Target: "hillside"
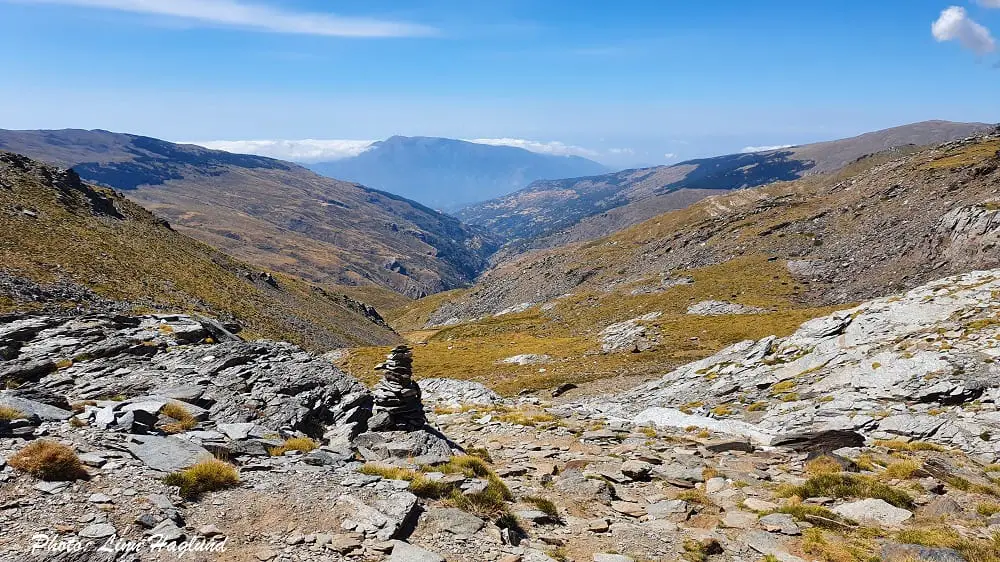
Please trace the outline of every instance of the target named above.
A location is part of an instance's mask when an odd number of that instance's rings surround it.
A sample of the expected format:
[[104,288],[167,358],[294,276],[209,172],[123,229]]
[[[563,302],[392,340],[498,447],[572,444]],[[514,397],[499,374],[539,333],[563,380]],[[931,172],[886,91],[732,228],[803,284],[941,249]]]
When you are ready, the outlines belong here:
[[480,272],[497,245],[490,235],[463,225],[457,220],[401,197],[355,184],[322,177],[298,165],[262,157],[231,154],[190,145],[179,145],[146,137],[100,131],[63,130],[55,131],[0,131],[0,148],[60,166],[71,167],[85,180],[125,191],[128,197],[170,221],[178,230],[257,266],[293,274],[315,282],[349,285],[379,285],[413,297],[466,285]]
[[435,208],[452,209],[511,193],[537,180],[585,176],[606,171],[601,164],[581,157],[541,154],[515,147],[495,146],[444,138],[395,136],[376,143],[359,155],[346,159],[310,165],[311,169],[330,177],[352,181],[401,195]]
[[50,167],[12,153],[0,153],[0,313],[22,310],[66,310],[195,312],[219,317],[245,326],[247,335],[295,341],[315,350],[362,344],[389,344],[398,339],[373,309],[345,296],[328,292],[287,275],[274,275],[247,265],[171,229],[167,223],[112,190],[84,184],[74,172]]
[[761,152],[729,155],[688,161],[674,165],[627,171],[590,177],[537,182],[511,195],[461,209],[456,215],[467,223],[486,226],[509,240],[519,240],[511,249],[542,248],[595,239],[646,220],[669,210],[683,208],[695,201],[719,192],[750,187],[838,170],[862,156],[896,147],[937,144],[966,137],[989,126],[985,124],[929,121],[865,134],[852,138]]
[[[396,328],[426,342],[434,357],[421,367],[435,377],[448,370],[486,382],[505,392],[625,375],[645,376],[746,339],[788,334],[802,321],[861,300],[904,290],[941,276],[1000,265],[1000,200],[996,188],[1000,179],[1000,136],[985,136],[906,154],[891,150],[861,160],[840,171],[711,197],[683,210],[672,211],[602,239],[527,254],[487,272],[473,288],[429,297],[387,314]],[[511,358],[524,354],[533,355],[522,363]]]

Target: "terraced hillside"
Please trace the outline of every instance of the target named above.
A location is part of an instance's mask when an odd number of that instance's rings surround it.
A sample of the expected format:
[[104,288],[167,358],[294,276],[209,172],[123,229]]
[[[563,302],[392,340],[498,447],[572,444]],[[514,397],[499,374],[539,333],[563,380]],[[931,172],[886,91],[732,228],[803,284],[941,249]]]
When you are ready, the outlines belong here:
[[[487,382],[505,392],[632,374],[645,377],[682,362],[708,355],[729,344],[766,335],[787,335],[804,320],[859,301],[904,290],[946,275],[1000,266],[1000,136],[984,136],[909,153],[894,150],[865,158],[838,172],[711,197],[684,210],[670,212],[605,238],[532,253],[488,271],[473,288],[429,297],[389,314],[397,328],[427,342],[427,352],[419,355],[417,372],[436,377],[445,372]],[[376,351],[360,350],[348,365],[359,376]]]
[[188,311],[208,314],[245,325],[248,335],[295,341],[315,350],[352,345],[389,344],[399,339],[372,308],[348,297],[325,290],[288,275],[275,275],[248,265],[173,230],[168,224],[113,190],[85,185],[75,173],[51,167],[12,153],[0,153],[0,313],[29,310],[168,311]]
[[146,137],[100,131],[65,130],[55,131],[0,131],[0,148],[64,167],[73,167],[84,180],[125,191],[128,197],[175,224],[178,230],[257,266],[289,273],[316,282],[353,286],[377,285],[413,297],[467,285],[482,271],[498,243],[484,231],[467,227],[456,219],[395,195],[320,176],[296,164],[267,158],[208,150],[194,145],[180,145]]

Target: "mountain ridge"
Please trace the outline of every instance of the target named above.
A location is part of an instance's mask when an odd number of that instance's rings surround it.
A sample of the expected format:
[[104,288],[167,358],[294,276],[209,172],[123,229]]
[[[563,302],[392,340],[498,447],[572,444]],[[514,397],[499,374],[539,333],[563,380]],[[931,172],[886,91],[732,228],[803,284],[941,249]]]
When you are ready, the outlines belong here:
[[352,286],[379,285],[413,297],[466,285],[486,266],[486,259],[499,243],[484,229],[462,225],[458,220],[400,196],[348,182],[322,177],[296,164],[252,155],[237,155],[130,134],[72,129],[55,131],[0,131],[0,148],[74,169],[86,180],[126,191],[129,197],[170,221],[177,229],[235,256],[266,268],[282,271],[316,282]]
[[482,225],[513,241],[502,255],[508,255],[532,248],[543,248],[595,239],[673,209],[681,208],[700,198],[719,192],[790,180],[807,175],[835,171],[866,155],[911,144],[930,145],[966,137],[991,126],[984,123],[955,123],[943,121],[927,121],[866,133],[850,138],[750,153],[743,153],[691,160],[672,165],[621,171],[605,175],[554,181],[539,181],[516,193],[462,209],[455,215],[468,223]]

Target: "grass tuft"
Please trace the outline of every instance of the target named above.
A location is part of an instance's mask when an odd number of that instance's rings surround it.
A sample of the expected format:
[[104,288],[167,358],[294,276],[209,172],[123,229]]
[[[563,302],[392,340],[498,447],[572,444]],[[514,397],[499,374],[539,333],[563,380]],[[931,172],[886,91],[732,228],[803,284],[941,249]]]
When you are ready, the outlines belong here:
[[14,408],[8,406],[0,405],[0,420],[7,421],[11,421],[21,419],[25,419],[27,416],[22,412]]
[[30,443],[9,459],[8,464],[37,478],[48,481],[71,481],[79,479],[86,479],[88,475],[74,450],[67,446],[48,440],[38,440]]
[[873,477],[843,473],[835,474],[831,473],[813,476],[800,486],[785,487],[778,491],[787,497],[794,496],[804,499],[815,497],[854,498],[872,498],[881,499],[894,506],[904,508],[912,508],[914,504],[912,497],[902,490],[886,485]]
[[307,437],[294,437],[285,440],[281,446],[270,449],[269,454],[273,456],[280,456],[289,451],[298,451],[303,453],[307,453],[318,448],[319,445],[312,439]]
[[812,476],[824,474],[839,473],[843,471],[841,464],[831,457],[825,455],[811,460],[805,463],[805,472]]
[[198,422],[186,407],[181,403],[177,401],[170,401],[161,409],[160,413],[176,421],[168,423],[163,426],[163,431],[170,434],[179,433],[190,430],[197,426]]
[[200,462],[185,470],[173,473],[165,477],[162,481],[168,485],[180,487],[179,493],[183,498],[196,499],[204,493],[230,488],[239,484],[240,480],[238,471],[232,464],[216,459],[211,459]]
[[544,513],[554,520],[559,520],[560,516],[556,504],[550,500],[539,496],[526,496],[522,498],[522,500],[532,505],[540,511]]

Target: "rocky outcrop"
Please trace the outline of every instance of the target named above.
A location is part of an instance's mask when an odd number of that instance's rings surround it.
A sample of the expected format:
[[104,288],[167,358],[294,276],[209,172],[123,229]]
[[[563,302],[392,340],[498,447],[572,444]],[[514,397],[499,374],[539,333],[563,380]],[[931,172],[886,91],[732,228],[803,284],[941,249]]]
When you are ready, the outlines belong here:
[[321,436],[328,427],[349,428],[365,421],[372,399],[364,386],[329,363],[288,343],[243,341],[215,321],[183,315],[156,315],[136,317],[96,315],[75,317],[35,316],[8,317],[0,326],[0,346],[8,360],[0,364],[0,384],[16,389],[4,392],[0,400],[18,408],[25,398],[67,406],[66,400],[83,404],[77,417],[104,430],[117,430],[133,433],[156,433],[162,410],[168,402],[179,402],[196,421],[211,420],[204,430],[219,424],[251,423],[275,434],[279,431]]
[[723,433],[747,436],[762,444],[786,444],[807,449],[827,441],[829,451],[863,438],[925,440],[979,455],[991,462],[1000,456],[1000,366],[1000,270],[974,272],[933,282],[898,296],[873,300],[858,307],[806,322],[792,336],[741,342],[705,359],[684,366],[655,381],[616,396],[598,398],[568,407],[609,417],[676,427],[696,426]]

